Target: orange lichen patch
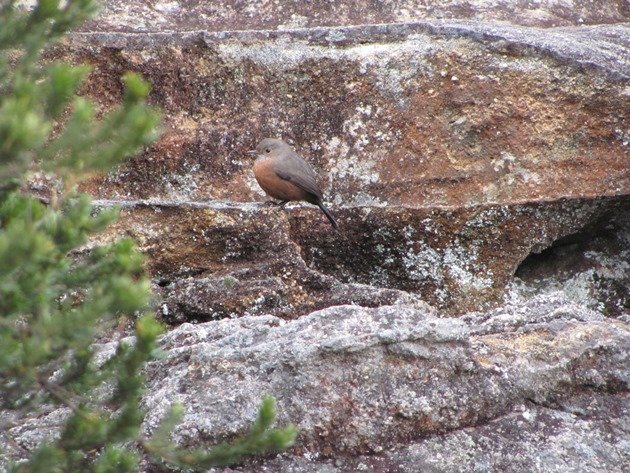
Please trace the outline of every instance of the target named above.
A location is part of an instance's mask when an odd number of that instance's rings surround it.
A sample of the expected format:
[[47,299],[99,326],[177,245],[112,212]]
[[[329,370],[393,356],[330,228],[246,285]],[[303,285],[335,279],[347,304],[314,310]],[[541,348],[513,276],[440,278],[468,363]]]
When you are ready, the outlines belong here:
[[[561,357],[561,353],[572,353],[578,346],[581,351],[585,342],[592,340],[594,344],[593,348],[597,348],[597,341],[604,339],[610,335],[610,327],[602,324],[585,324],[576,322],[570,330],[559,332],[552,332],[547,329],[530,331],[522,334],[517,333],[499,336],[494,335],[480,336],[477,340],[490,348],[499,352],[507,359],[524,356],[528,359],[548,360]],[[491,363],[487,359],[485,363]]]
[[514,334],[498,336],[493,335],[481,336],[478,340],[508,357],[515,356],[521,356],[526,353],[533,358],[543,357],[551,352],[550,349],[559,342],[557,334],[552,333],[548,330],[536,330],[521,334]]

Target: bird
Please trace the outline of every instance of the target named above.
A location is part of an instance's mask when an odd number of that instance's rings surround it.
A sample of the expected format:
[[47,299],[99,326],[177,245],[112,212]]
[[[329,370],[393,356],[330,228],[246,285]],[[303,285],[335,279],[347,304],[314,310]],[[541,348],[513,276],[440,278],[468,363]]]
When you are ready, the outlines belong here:
[[336,231],[338,227],[337,222],[331,213],[322,202],[323,198],[322,192],[316,181],[316,174],[312,167],[285,142],[280,139],[265,138],[256,146],[255,150],[251,150],[246,153],[257,157],[252,168],[256,179],[262,189],[271,197],[280,200],[279,206],[283,206],[290,201],[304,201],[318,206]]

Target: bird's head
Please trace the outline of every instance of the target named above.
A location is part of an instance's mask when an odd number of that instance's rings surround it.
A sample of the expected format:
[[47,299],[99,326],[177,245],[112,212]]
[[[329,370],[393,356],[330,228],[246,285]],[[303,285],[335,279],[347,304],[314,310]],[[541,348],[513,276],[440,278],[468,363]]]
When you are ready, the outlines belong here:
[[265,138],[257,145],[255,149],[247,152],[247,154],[257,157],[263,157],[268,156],[272,157],[279,154],[284,151],[290,150],[289,145],[283,141],[279,139]]

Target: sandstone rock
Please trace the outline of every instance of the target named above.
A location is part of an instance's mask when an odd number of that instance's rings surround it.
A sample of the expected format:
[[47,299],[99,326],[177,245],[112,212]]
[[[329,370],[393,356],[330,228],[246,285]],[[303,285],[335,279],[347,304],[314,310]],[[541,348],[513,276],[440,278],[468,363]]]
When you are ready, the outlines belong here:
[[246,201],[259,199],[262,195],[251,174],[251,163],[243,154],[265,135],[280,135],[292,142],[319,169],[326,194],[336,207],[377,206],[468,206],[493,203],[515,203],[608,195],[627,195],[629,187],[627,122],[630,99],[626,89],[630,69],[624,59],[628,49],[628,27],[623,25],[550,31],[454,21],[403,25],[373,26],[291,32],[181,33],[136,35],[108,34],[78,34],[57,54],[72,60],[87,60],[96,67],[88,90],[106,108],[120,100],[119,72],[138,70],[153,83],[152,101],[165,110],[166,132],[161,140],[118,173],[84,186],[99,197],[120,199],[139,198]]
[[133,32],[158,31],[177,29],[204,29],[212,31],[251,29],[281,29],[354,24],[403,22],[423,18],[462,18],[489,21],[508,21],[512,23],[536,26],[561,26],[620,22],[627,21],[630,16],[630,7],[622,1],[612,0],[565,0],[561,2],[550,0],[529,1],[525,0],[451,0],[447,1],[415,0],[391,0],[376,2],[367,0],[349,1],[318,0],[307,2],[288,0],[269,2],[264,0],[209,2],[153,1],[137,1],[131,4],[122,0],[108,0],[97,20],[87,24],[85,29],[89,31],[99,30]]
[[[221,314],[247,313],[258,293],[272,298],[263,305],[284,318],[287,309],[296,316],[327,305],[329,291],[304,290],[309,295],[295,295],[304,272],[283,269],[289,262],[324,273],[340,281],[415,292],[430,303],[453,314],[495,306],[504,296],[518,266],[530,255],[581,229],[627,210],[630,181],[627,123],[630,108],[627,24],[541,29],[468,20],[426,20],[401,24],[349,26],[280,31],[186,32],[173,12],[173,33],[120,33],[105,21],[102,32],[78,33],[50,56],[89,62],[95,67],[86,92],[107,109],[121,99],[120,72],[138,70],[153,83],[152,102],[165,110],[165,133],[161,140],[112,175],[93,178],[82,187],[100,199],[131,203],[121,231],[136,235],[152,259],[149,264],[157,281],[184,277],[225,278],[241,263],[265,273],[263,280],[238,284],[219,306],[207,310],[191,309],[190,319],[211,318]],[[265,198],[255,182],[244,152],[265,135],[285,137],[317,167],[326,195],[342,225],[342,237],[330,232],[316,213],[299,207],[289,212],[289,227],[283,214],[244,203]],[[283,304],[277,298],[310,298],[308,304]],[[179,287],[204,284],[189,280],[164,291],[170,296]],[[148,223],[148,208],[168,207]],[[239,294],[250,302],[234,301]],[[200,205],[207,210],[188,210]]]
[[557,241],[549,248],[540,253],[532,253],[518,268],[507,294],[515,300],[525,300],[533,294],[548,291],[563,291],[572,301],[582,304],[607,316],[624,318],[630,322],[630,233],[630,212],[621,212],[605,224],[601,223],[587,227],[581,232]]
[[[286,318],[294,318],[320,308],[349,303],[369,306],[423,300],[452,314],[493,306],[502,301],[519,265],[533,252],[539,253],[561,237],[574,234],[589,224],[629,210],[628,201],[623,199],[592,199],[503,206],[498,205],[456,209],[362,208],[339,211],[342,233],[334,233],[316,209],[296,208],[286,211],[250,204],[217,205],[212,203],[130,202],[123,209],[121,219],[94,243],[110,240],[122,235],[132,236],[143,252],[149,256],[148,267],[165,298],[162,310],[167,320],[201,320],[266,312]],[[611,279],[623,285],[629,269],[620,267]],[[623,258],[627,251],[621,253],[609,256]],[[627,250],[627,244],[620,238],[619,244]],[[359,284],[373,286],[364,291]]]
[[480,426],[466,428],[412,443],[407,446],[357,458],[339,457],[333,460],[312,456],[283,456],[250,466],[220,470],[226,472],[265,472],[288,471],[295,473],[337,473],[367,471],[372,472],[415,473],[420,471],[430,473],[473,471],[532,472],[566,471],[623,473],[630,463],[630,450],[627,435],[629,404],[627,395],[620,394],[599,398],[583,395],[573,399],[570,405],[550,408],[528,403],[519,406],[512,412]]
[[[274,465],[296,464],[306,472],[314,459],[339,458],[341,467],[329,471],[354,471],[349,465],[401,464],[400,471],[409,471],[417,460],[431,471],[454,471],[463,465],[470,471],[486,466],[542,466],[556,465],[557,471],[569,471],[583,464],[585,471],[596,471],[596,466],[615,465],[628,459],[626,394],[630,380],[630,331],[627,323],[604,318],[555,294],[487,313],[472,313],[460,319],[436,317],[402,305],[367,308],[339,305],[288,322],[272,316],[251,316],[192,325],[185,323],[167,333],[160,344],[167,356],[148,366],[148,385],[144,402],[148,412],[146,427],[150,432],[172,402],[182,402],[187,412],[174,437],[183,445],[202,445],[242,432],[253,418],[261,395],[272,394],[279,400],[280,422],[294,421],[300,429],[300,440],[291,453],[303,457],[273,460],[267,470],[253,464],[245,471],[273,471]],[[8,431],[16,445],[28,445],[62,414],[54,410],[36,423],[26,423]],[[568,443],[580,439],[575,455],[563,455],[572,449]],[[104,355],[115,350],[115,341],[100,348]],[[356,457],[361,453],[376,453],[376,457]],[[538,465],[536,452],[545,454]]]

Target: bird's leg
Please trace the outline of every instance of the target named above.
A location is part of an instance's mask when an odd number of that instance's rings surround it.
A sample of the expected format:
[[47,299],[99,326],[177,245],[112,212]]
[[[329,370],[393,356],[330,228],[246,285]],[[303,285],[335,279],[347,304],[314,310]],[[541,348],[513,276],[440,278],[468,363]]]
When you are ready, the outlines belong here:
[[284,206],[289,202],[286,200],[279,202],[277,202],[273,200],[269,200],[265,202],[265,205],[272,206],[279,206],[280,208],[284,208]]

